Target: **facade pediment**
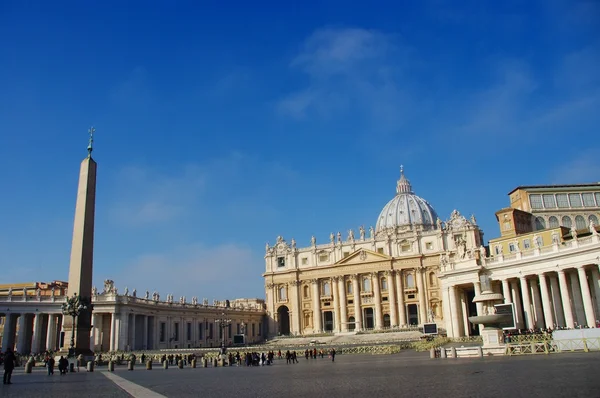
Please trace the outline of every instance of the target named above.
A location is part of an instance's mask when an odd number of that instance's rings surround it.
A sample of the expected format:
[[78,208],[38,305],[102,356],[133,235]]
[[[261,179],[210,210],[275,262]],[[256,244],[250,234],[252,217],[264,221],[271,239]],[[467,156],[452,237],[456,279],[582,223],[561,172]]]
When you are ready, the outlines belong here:
[[392,259],[392,257],[365,249],[359,249],[351,254],[335,263],[334,265],[346,265],[367,263],[381,261],[388,261]]

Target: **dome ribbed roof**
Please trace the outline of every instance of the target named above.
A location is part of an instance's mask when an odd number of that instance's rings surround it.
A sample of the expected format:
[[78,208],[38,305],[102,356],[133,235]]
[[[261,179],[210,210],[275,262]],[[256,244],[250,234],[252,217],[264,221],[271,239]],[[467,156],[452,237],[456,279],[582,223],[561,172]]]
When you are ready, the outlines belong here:
[[401,169],[401,176],[397,183],[396,196],[388,202],[381,212],[377,221],[376,228],[376,232],[400,226],[409,226],[413,224],[434,228],[436,224],[437,215],[434,209],[427,201],[413,193],[411,184],[404,174],[402,166]]

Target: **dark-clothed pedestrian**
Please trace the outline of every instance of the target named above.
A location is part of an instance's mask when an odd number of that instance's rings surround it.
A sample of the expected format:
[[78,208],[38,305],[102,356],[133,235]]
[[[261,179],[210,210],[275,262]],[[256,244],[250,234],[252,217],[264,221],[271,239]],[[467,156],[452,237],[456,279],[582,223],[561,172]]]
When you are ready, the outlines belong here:
[[8,348],[4,356],[4,369],[3,384],[12,384],[11,379],[12,373],[14,369],[16,360],[16,358],[14,354],[10,348]]

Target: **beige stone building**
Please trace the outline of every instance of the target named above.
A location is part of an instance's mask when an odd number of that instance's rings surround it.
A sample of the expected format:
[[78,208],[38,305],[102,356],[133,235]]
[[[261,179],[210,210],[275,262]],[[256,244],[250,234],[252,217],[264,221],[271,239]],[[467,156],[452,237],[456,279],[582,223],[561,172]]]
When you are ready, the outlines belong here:
[[375,228],[351,230],[343,237],[341,232],[331,233],[329,242],[319,244],[313,236],[308,247],[297,248],[295,238],[288,242],[280,235],[272,248],[267,244],[265,257],[266,269],[265,274],[266,302],[270,334],[311,334],[323,332],[344,332],[370,329],[399,328],[431,322],[444,326],[444,301],[438,276],[441,264],[465,259],[480,258],[483,235],[473,216],[468,219],[455,210],[444,223],[429,203],[415,194],[410,183],[401,169],[401,176],[397,183],[396,194],[381,210]]

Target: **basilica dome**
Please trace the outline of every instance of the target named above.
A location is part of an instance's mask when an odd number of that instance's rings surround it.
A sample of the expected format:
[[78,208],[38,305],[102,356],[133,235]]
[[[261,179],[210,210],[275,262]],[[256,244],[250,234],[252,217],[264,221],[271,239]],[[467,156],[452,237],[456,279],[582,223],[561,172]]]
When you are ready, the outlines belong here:
[[409,226],[413,224],[423,226],[428,229],[435,228],[436,222],[438,216],[433,208],[427,201],[413,193],[411,185],[409,181],[405,176],[401,167],[401,176],[397,183],[396,196],[388,202],[379,215],[376,226],[376,233],[385,230],[402,226]]

